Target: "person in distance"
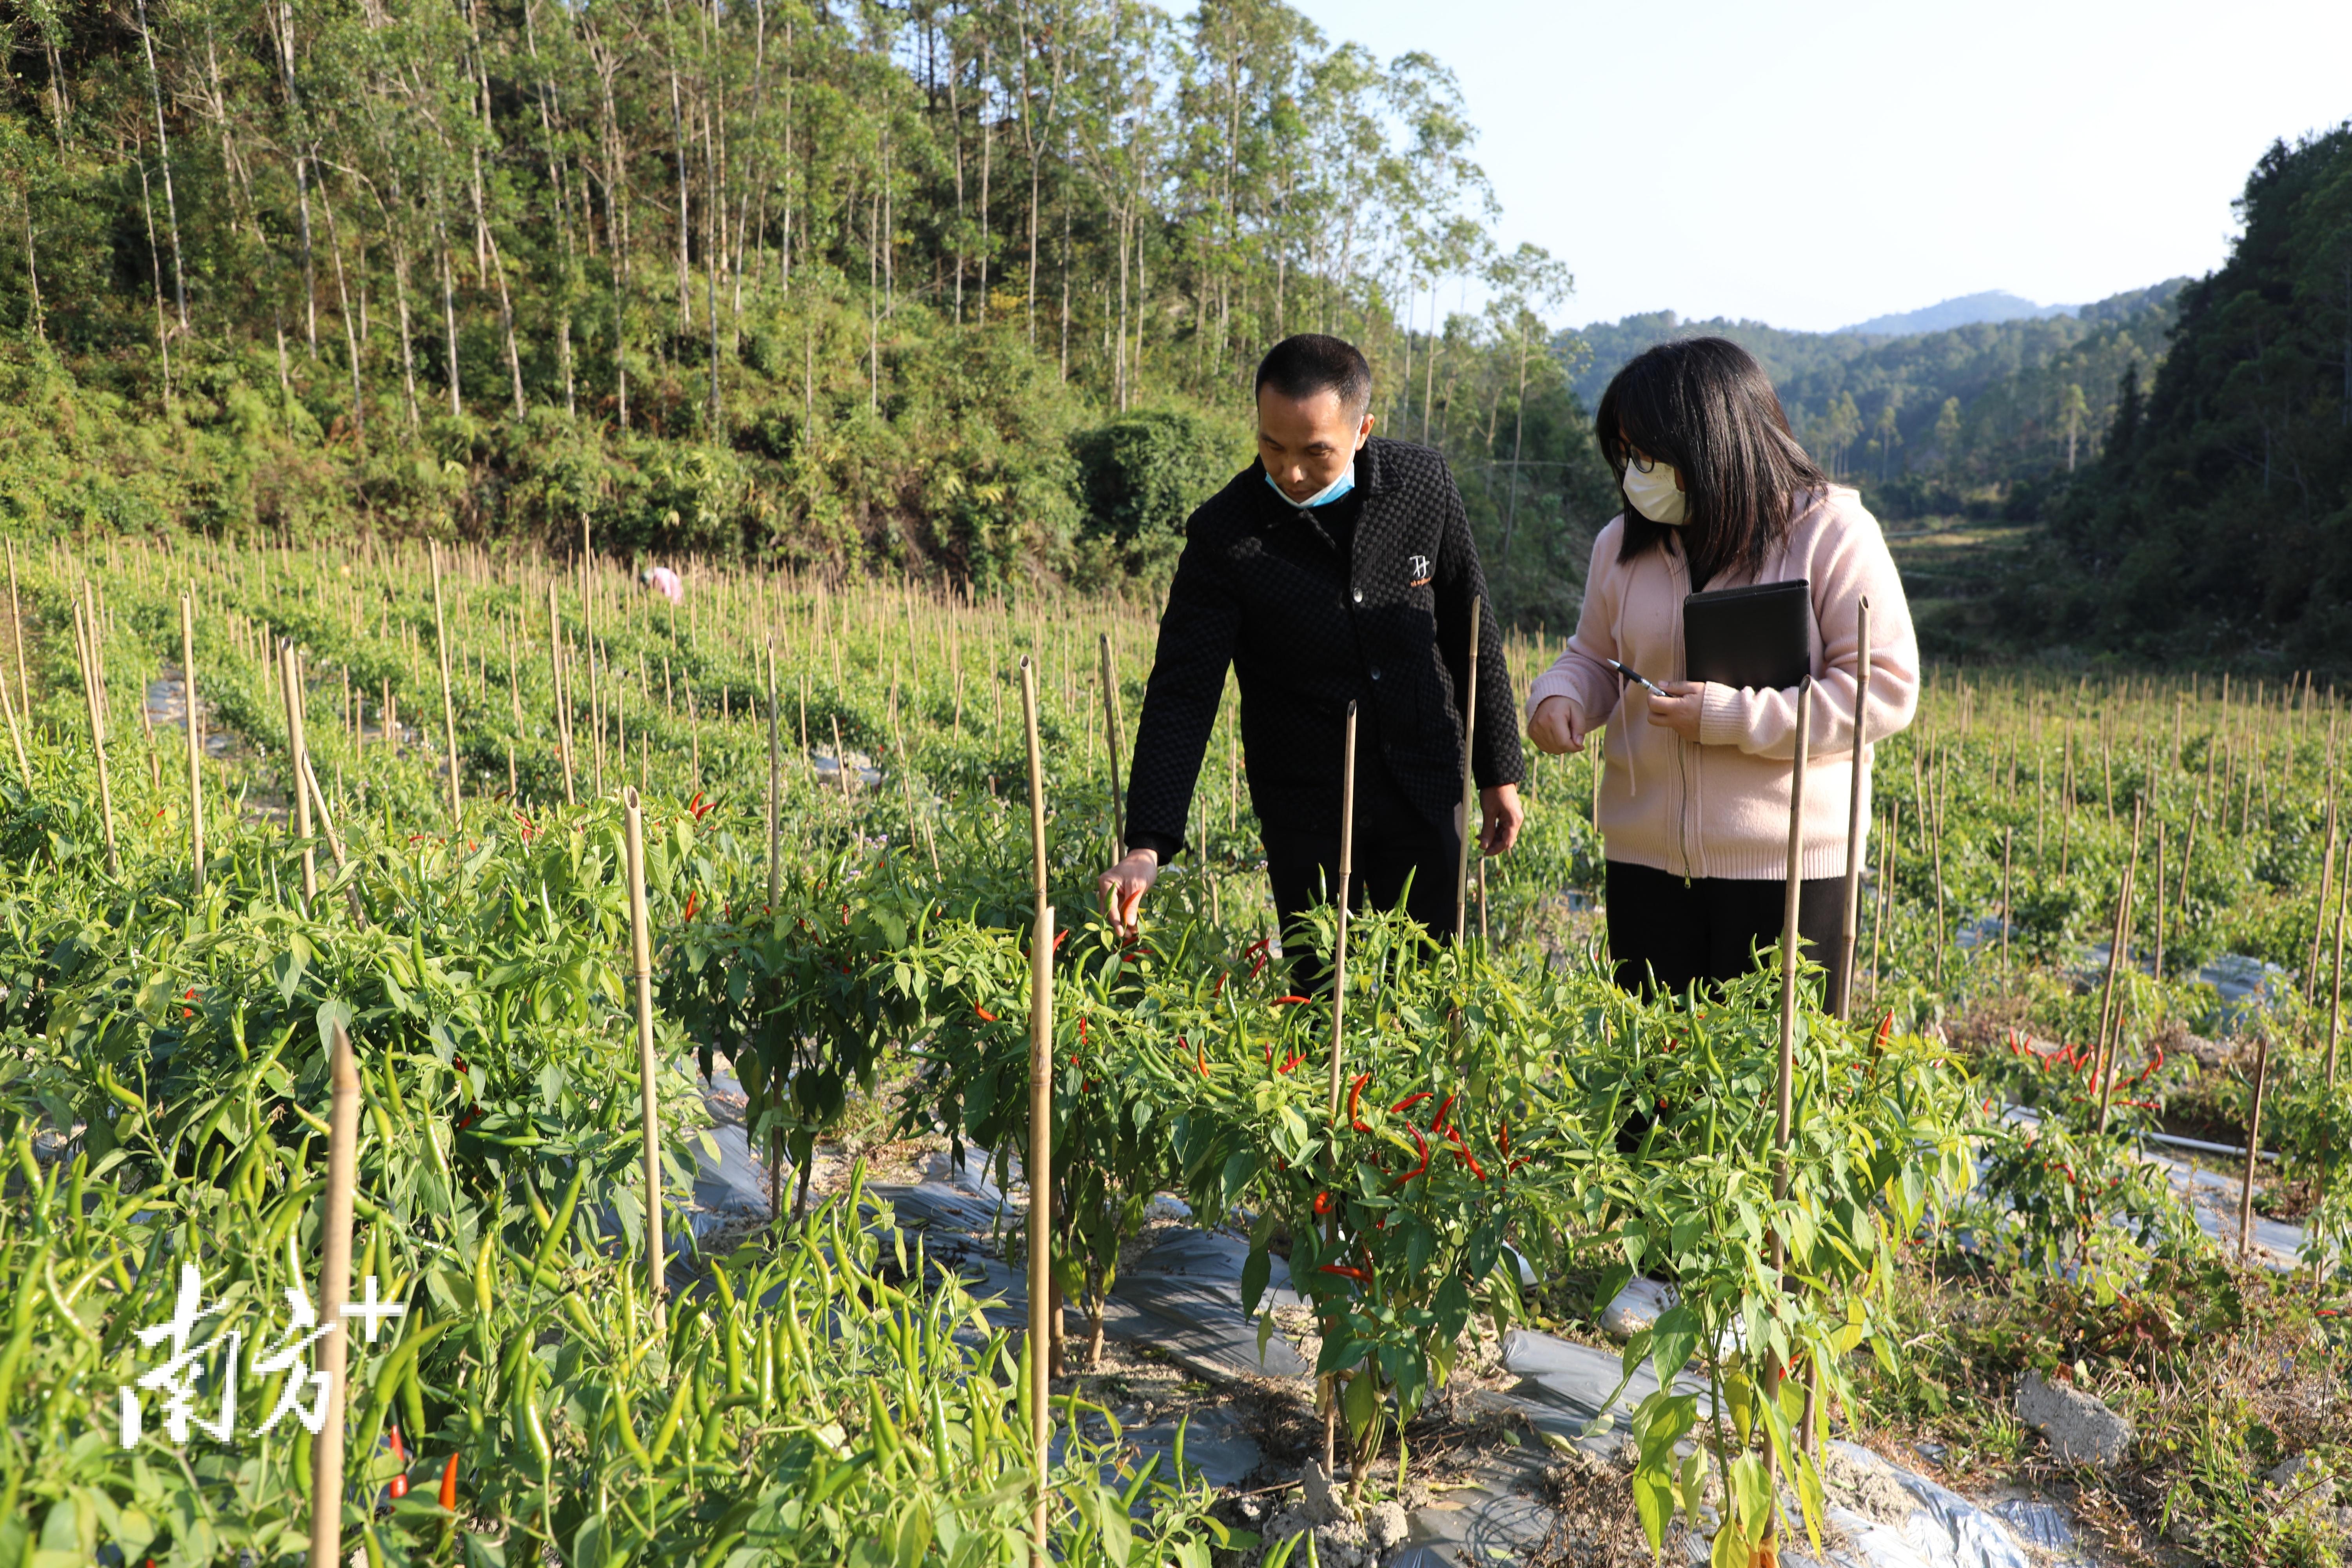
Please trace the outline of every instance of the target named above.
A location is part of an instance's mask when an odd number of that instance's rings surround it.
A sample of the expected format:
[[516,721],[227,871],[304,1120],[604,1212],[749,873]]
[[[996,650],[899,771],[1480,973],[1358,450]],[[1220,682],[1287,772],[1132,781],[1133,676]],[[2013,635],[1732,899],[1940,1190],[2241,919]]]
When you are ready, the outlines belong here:
[[[1619,475],[1625,508],[1595,539],[1578,627],[1558,661],[1533,681],[1527,701],[1530,739],[1548,753],[1579,752],[1594,729],[1607,728],[1598,816],[1605,846],[1605,910],[1616,980],[1625,989],[1685,993],[1694,982],[1722,983],[1746,972],[1778,945],[1783,913],[1798,690],[1738,689],[1684,679],[1683,598],[1695,591],[1801,579],[1810,585],[1813,696],[1801,844],[1801,940],[1810,957],[1832,968],[1827,995],[1835,997],[1849,795],[1855,752],[1859,603],[1869,599],[1873,667],[1865,740],[1875,742],[1906,728],[1917,707],[1920,658],[1900,580],[1877,523],[1853,489],[1832,483],[1797,442],[1764,369],[1738,344],[1711,336],[1658,344],[1626,363],[1607,387],[1596,415],[1596,438]],[[1612,659],[1657,684],[1663,697],[1618,674]]]
[[[1257,459],[1192,514],[1164,611],[1129,772],[1124,858],[1100,876],[1097,886],[1115,927],[1131,934],[1141,900],[1164,864],[1183,848],[1192,792],[1231,666],[1241,691],[1240,722],[1251,800],[1261,824],[1274,899],[1284,932],[1334,888],[1339,846],[1346,707],[1359,705],[1351,902],[1398,903],[1436,937],[1454,933],[1461,826],[1463,723],[1458,695],[1467,680],[1471,608],[1486,592],[1461,499],[1443,458],[1430,447],[1372,436],[1370,366],[1356,347],[1331,336],[1300,333],[1274,346],[1256,371]],[[1521,827],[1521,757],[1500,633],[1490,606],[1480,614],[1478,707],[1472,752],[1481,806],[1478,844],[1486,855],[1507,851]],[[1319,982],[1320,958],[1286,942],[1302,989]]]

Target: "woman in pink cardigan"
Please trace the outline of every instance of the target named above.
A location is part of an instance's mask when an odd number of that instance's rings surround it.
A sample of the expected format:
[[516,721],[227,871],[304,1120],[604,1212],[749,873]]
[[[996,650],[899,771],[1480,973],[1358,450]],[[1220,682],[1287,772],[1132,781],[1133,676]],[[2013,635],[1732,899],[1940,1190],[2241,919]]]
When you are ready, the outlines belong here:
[[[1696,982],[1724,982],[1748,971],[1777,945],[1782,921],[1797,693],[1685,680],[1682,601],[1694,591],[1802,578],[1810,584],[1813,692],[1802,839],[1800,931],[1810,957],[1828,967],[1837,963],[1858,679],[1858,605],[1869,599],[1873,668],[1865,740],[1874,742],[1903,730],[1916,709],[1920,658],[1900,581],[1876,522],[1851,489],[1834,485],[1797,443],[1765,372],[1743,348],[1720,338],[1660,343],[1633,359],[1612,379],[1599,405],[1595,433],[1619,475],[1626,507],[1596,538],[1577,630],[1559,660],[1534,681],[1527,701],[1531,740],[1552,754],[1580,751],[1592,731],[1605,729],[1605,763],[1598,815],[1606,849],[1606,919],[1617,981],[1628,989],[1684,993]],[[1657,697],[1612,670],[1610,659],[1641,673],[1667,694]]]

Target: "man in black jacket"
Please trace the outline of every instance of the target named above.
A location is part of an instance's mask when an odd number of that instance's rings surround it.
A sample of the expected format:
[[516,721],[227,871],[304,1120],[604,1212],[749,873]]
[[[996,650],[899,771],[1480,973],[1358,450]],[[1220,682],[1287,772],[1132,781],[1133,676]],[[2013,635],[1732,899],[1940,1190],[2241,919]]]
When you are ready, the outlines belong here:
[[[1339,861],[1346,708],[1358,703],[1353,890],[1387,908],[1405,898],[1408,912],[1441,939],[1454,934],[1464,731],[1458,695],[1467,682],[1471,605],[1485,598],[1484,578],[1460,497],[1442,456],[1426,447],[1371,437],[1370,365],[1354,347],[1333,337],[1302,333],[1267,353],[1256,374],[1259,459],[1192,514],[1166,608],[1139,723],[1127,799],[1127,855],[1097,882],[1115,924],[1128,931],[1160,866],[1182,847],[1193,787],[1231,665],[1238,679],[1245,764],[1282,929],[1330,893]],[[1522,765],[1512,684],[1491,607],[1482,612],[1473,762],[1482,805],[1479,845],[1490,856],[1511,847],[1524,816],[1517,791]]]

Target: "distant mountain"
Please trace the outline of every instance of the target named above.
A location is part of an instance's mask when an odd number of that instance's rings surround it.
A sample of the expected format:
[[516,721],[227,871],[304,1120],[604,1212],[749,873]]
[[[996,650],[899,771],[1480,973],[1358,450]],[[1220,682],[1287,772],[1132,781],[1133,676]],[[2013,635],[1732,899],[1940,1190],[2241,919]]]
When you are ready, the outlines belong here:
[[[1853,329],[1832,334],[1792,331],[1749,321],[1684,320],[1669,310],[1639,314],[1559,333],[1554,346],[1584,407],[1593,409],[1611,378],[1631,358],[1657,342],[1702,335],[1727,337],[1754,353],[1767,371],[1801,441],[1837,475],[1863,486],[1885,519],[2005,507],[2020,481],[2040,481],[2095,457],[2113,421],[2124,372],[2137,367],[2145,387],[2165,353],[2184,278],[2052,314],[2021,300],[2033,314],[1898,334]],[[1919,316],[1969,303],[1951,300]]]
[[1908,312],[1883,315],[1837,330],[1845,333],[1884,336],[1901,336],[1942,331],[1972,324],[2076,315],[2079,307],[2070,305],[2042,305],[2004,290],[1990,290],[1947,300]]

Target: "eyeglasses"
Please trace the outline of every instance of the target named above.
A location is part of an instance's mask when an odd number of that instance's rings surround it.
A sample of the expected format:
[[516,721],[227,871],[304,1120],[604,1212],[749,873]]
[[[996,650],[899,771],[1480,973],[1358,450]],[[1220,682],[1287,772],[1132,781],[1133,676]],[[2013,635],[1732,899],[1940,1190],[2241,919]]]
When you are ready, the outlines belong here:
[[1658,466],[1657,461],[1629,447],[1625,451],[1626,466],[1638,472],[1646,475],[1654,472]]

